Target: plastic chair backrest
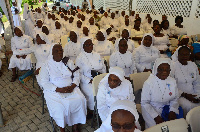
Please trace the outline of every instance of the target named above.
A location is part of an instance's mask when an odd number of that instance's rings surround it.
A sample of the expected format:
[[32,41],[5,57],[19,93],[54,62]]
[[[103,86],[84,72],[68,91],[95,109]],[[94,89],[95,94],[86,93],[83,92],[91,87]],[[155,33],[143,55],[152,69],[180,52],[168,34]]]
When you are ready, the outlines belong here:
[[139,73],[135,73],[130,75],[130,80],[134,81],[133,82],[134,90],[134,92],[138,90],[142,89],[144,83],[148,78],[150,76],[151,72],[143,72]]
[[200,41],[200,34],[197,34],[197,41]]
[[68,37],[70,36],[67,35],[65,35],[61,37],[61,42],[62,48],[64,48],[66,43],[68,43]]
[[178,46],[178,40],[176,39],[173,39],[169,40],[172,46],[176,46],[174,47]]
[[200,132],[200,122],[199,124],[200,120],[200,106],[196,107],[192,109],[187,113],[186,118],[187,123],[191,126],[191,128],[192,132]]
[[[142,132],[164,132],[166,131],[162,131],[162,127],[164,130],[164,127],[168,127],[169,132],[188,132],[188,125],[185,119],[181,118],[183,119],[178,119],[170,121],[165,122],[152,127],[145,130]],[[166,132],[168,132],[167,130]]]
[[101,74],[93,78],[92,84],[93,90],[93,95],[96,96],[98,91],[98,87],[99,83],[108,73],[104,73],[102,74]]
[[33,63],[37,63],[37,60],[34,53],[31,53],[31,61],[32,65]]

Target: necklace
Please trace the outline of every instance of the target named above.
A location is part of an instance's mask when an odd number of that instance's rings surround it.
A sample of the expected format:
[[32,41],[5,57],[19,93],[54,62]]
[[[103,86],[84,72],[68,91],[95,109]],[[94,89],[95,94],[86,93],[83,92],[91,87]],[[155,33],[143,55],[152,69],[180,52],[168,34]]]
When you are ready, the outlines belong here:
[[[166,86],[164,92],[161,91],[161,88],[159,83],[157,79],[156,79],[159,89],[162,94],[162,101],[165,94],[166,88]],[[167,85],[167,84],[166,83],[166,85]]]
[[[89,63],[88,63],[91,67],[91,69],[95,69],[94,68],[92,64],[89,60],[86,53],[85,52],[85,56]],[[92,55],[94,54],[92,53],[91,53]]]
[[125,68],[129,68],[126,66],[126,64],[122,58],[120,54],[122,53],[119,54],[120,58],[121,59],[125,66]]
[[[180,66],[179,67],[184,77],[185,81],[186,84],[187,82],[187,80],[185,75]],[[188,66],[186,71],[187,73],[188,71]]]

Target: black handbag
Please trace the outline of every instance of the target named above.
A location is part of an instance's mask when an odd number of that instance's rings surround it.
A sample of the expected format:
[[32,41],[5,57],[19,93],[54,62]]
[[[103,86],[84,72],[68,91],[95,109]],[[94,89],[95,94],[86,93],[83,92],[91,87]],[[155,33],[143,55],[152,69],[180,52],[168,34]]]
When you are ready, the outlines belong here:
[[102,74],[101,73],[95,70],[91,70],[91,75],[94,79],[95,76]]

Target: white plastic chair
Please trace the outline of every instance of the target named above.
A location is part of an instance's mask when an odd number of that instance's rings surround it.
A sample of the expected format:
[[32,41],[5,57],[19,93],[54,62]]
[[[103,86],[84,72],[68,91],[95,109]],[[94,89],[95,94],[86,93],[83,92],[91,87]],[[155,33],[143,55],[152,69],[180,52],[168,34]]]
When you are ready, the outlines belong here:
[[[178,119],[170,121],[165,122],[152,127],[145,130],[142,132],[188,132],[188,125],[185,119],[181,118],[183,119]],[[166,127],[168,127],[168,130],[170,131],[164,131]]]
[[95,116],[96,116],[98,128],[100,127],[99,118],[97,107],[97,99],[96,98],[98,90],[98,86],[100,82],[108,73],[104,73],[102,74],[101,74],[93,78],[92,84],[94,99],[94,105],[95,103],[93,114],[93,118],[91,122],[91,127],[93,127],[94,117]]
[[[133,90],[136,97],[136,92],[137,92],[143,88],[143,85],[146,80],[147,80],[151,73],[152,72],[143,72],[141,73],[135,73],[130,75],[130,81],[131,79],[133,86]],[[141,104],[136,104],[137,109],[141,114]]]
[[189,111],[186,116],[186,120],[189,125],[190,125],[192,132],[200,132],[200,122],[199,124],[200,120],[200,106],[199,106],[197,107],[196,107]]
[[177,47],[178,45],[178,40],[176,39],[173,39],[169,40],[171,44],[172,47]]
[[65,35],[61,37],[61,43],[63,50],[65,46],[65,45],[68,41],[68,39],[69,35]]

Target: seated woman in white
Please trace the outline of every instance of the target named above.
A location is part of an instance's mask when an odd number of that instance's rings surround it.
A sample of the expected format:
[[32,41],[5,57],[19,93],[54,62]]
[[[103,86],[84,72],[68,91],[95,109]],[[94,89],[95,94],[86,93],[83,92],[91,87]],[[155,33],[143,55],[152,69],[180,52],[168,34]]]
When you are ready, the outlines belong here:
[[90,34],[92,34],[92,37],[95,38],[97,33],[99,29],[98,28],[94,23],[94,18],[92,16],[89,20],[90,25],[89,26]]
[[118,131],[127,132],[141,132],[140,130],[136,128],[136,124],[138,121],[139,117],[138,112],[137,112],[135,103],[131,101],[127,100],[119,100],[112,104],[112,105],[110,109],[107,117],[105,121],[103,121],[103,122],[99,129],[98,129],[94,132],[120,132]]
[[107,36],[107,40],[112,41],[110,42],[115,43],[116,39],[119,38],[118,35],[119,37],[118,32],[114,32],[111,26],[110,25],[106,25],[105,29],[106,29]]
[[125,77],[128,79],[129,79],[129,75],[135,73],[137,73],[137,69],[136,68],[134,59],[132,53],[129,51],[127,51],[128,47],[127,40],[125,39],[121,39],[116,42],[118,48],[110,57],[109,62],[109,66],[112,67],[118,66],[119,67],[123,69],[125,73]]
[[129,50],[132,54],[133,52],[133,51],[135,48],[134,41],[130,39],[129,40],[130,30],[126,29],[123,29],[122,31],[121,38],[119,38],[117,42],[116,40],[115,47],[116,51],[118,48],[118,43],[120,39],[122,39],[122,38],[127,40],[128,48],[128,52]]
[[169,37],[173,37],[171,31],[170,27],[169,26],[169,21],[167,20],[163,20],[161,23],[161,29],[162,27],[161,33],[162,33],[167,36]]
[[60,127],[60,131],[62,132],[66,131],[64,129],[66,125],[71,126],[73,131],[78,131],[78,124],[85,124],[86,122],[86,102],[85,98],[78,87],[80,79],[79,71],[78,70],[72,73],[71,70],[74,70],[75,68],[73,61],[63,59],[63,50],[61,45],[57,44],[53,45],[52,45],[48,59],[42,67],[40,72],[41,84],[43,88],[44,95],[50,115],[55,120],[56,124]]
[[172,64],[171,76],[175,78],[177,82],[177,88],[178,86],[180,96],[179,101],[180,106],[182,106],[184,112],[184,116],[193,108],[199,106],[200,106],[200,78],[198,69],[195,63],[190,61],[189,62],[191,51],[187,46],[182,46],[181,48],[177,49],[178,51],[178,60]]
[[65,35],[66,35],[66,31],[63,27],[62,28],[60,23],[61,22],[57,21],[55,23],[55,29],[53,30],[51,30],[51,34],[54,34],[55,36],[55,41],[53,42],[58,43],[59,43],[62,36]]
[[35,20],[33,16],[33,12],[32,11],[28,11],[27,18],[25,21],[25,35],[31,36],[33,32],[33,30],[35,27]]
[[187,31],[185,27],[182,25],[183,19],[183,17],[181,16],[177,16],[175,19],[175,24],[172,28],[171,26],[171,32],[173,35],[173,37],[178,38],[179,35],[187,35]]
[[158,49],[157,48],[153,46],[153,41],[154,39],[153,34],[149,33],[145,34],[144,34],[141,44],[138,48],[135,49],[133,53],[136,65],[137,71],[140,72],[146,72],[150,71],[151,73],[153,65],[156,59],[160,57],[160,53]]
[[129,100],[133,102],[134,102],[135,97],[133,93],[132,83],[124,78],[125,74],[123,69],[118,67],[111,67],[108,74],[101,80],[98,87],[97,100],[97,106],[98,112],[103,123],[107,117],[109,113],[110,108],[113,103],[118,100]]
[[122,25],[121,25],[119,33],[122,34],[122,32],[125,28],[126,29],[130,32],[132,28],[132,27],[129,23],[129,18],[124,18],[124,23],[126,24]]
[[135,22],[134,27],[131,31],[131,35],[130,35],[132,39],[134,42],[136,48],[139,47],[142,39],[143,33],[144,35],[144,30],[140,27],[141,23],[141,19],[137,19],[133,22]]
[[18,68],[20,70],[30,70],[31,68],[31,54],[29,54],[33,51],[31,49],[33,45],[33,42],[30,36],[24,35],[23,31],[21,27],[15,27],[14,30],[15,36],[11,38],[11,49],[13,53],[12,57],[10,59],[9,69],[12,69],[13,74],[12,77],[11,82],[14,82],[17,78],[16,72],[16,68]]
[[74,30],[72,30],[71,32],[70,30],[70,34],[69,36],[70,40],[66,45],[65,43],[64,52],[64,56],[69,57],[72,61],[76,62],[75,61],[77,57],[80,53],[81,51],[81,45],[78,32]]
[[93,40],[94,39],[92,35],[89,30],[90,29],[89,26],[84,26],[83,28],[82,35],[81,33],[80,38],[87,37],[91,38]]
[[54,34],[50,34],[49,27],[46,25],[45,24],[42,28],[42,31],[45,35],[45,39],[46,43],[51,44],[55,43],[54,42],[55,35]]
[[161,32],[161,26],[158,24],[154,26],[153,29],[155,33],[154,34],[154,45],[160,52],[162,58],[168,58],[168,56],[166,54],[166,50],[167,50],[170,43],[169,41],[169,37],[165,35],[162,33]]
[[82,50],[78,57],[77,57],[76,61],[76,65],[80,68],[81,78],[81,84],[80,82],[81,89],[85,96],[87,100],[87,105],[90,110],[94,110],[94,99],[92,85],[93,78],[97,75],[101,73],[105,73],[106,71],[103,59],[101,57],[99,53],[93,52],[93,44],[91,39],[86,37],[87,38],[82,38],[81,41]]
[[175,79],[169,76],[170,72],[171,59],[167,58],[157,58],[155,62],[152,73],[149,77],[145,82],[143,86],[141,97],[141,102],[142,114],[146,124],[146,128],[148,128],[165,121],[173,120],[179,118],[183,118],[183,113],[178,111],[180,110],[181,111],[183,109],[179,108],[178,99],[178,90],[177,86],[176,81]]
[[46,35],[44,33],[40,33],[36,35],[36,43],[33,47],[33,49],[32,49],[37,61],[36,64],[36,69],[35,73],[37,80],[37,81],[40,86],[40,79],[38,75],[39,75],[39,72],[41,68],[45,62],[47,59],[48,61],[48,57],[50,52],[51,44],[47,44],[45,40]]
[[107,41],[107,35],[106,31],[102,29],[101,31],[100,29],[96,35],[97,40],[94,40],[94,51],[98,53],[103,57],[104,56],[110,56],[114,51],[114,47],[112,43],[112,41],[111,43],[108,39]]
[[152,30],[153,24],[152,23],[152,19],[153,18],[149,17],[147,18],[147,22],[143,24],[143,29],[145,32],[146,33],[154,33],[153,28]]
[[44,24],[48,26],[49,27],[51,27],[51,19],[52,21],[51,17],[51,13],[48,13],[46,17],[45,16]]

